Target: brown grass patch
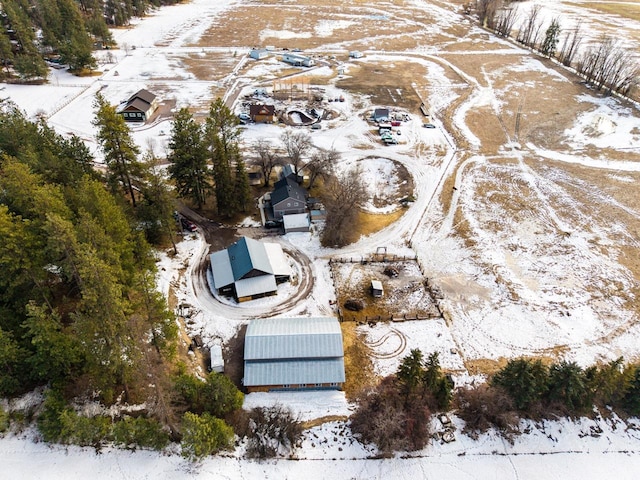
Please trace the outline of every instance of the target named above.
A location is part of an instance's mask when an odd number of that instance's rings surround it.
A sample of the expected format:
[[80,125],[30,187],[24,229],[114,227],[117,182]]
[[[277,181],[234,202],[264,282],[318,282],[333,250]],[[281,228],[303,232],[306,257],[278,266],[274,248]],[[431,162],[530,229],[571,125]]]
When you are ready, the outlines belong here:
[[581,4],[581,7],[606,13],[618,15],[622,17],[631,19],[636,21],[640,21],[640,4],[637,3],[633,4],[629,2],[586,2]]
[[330,422],[345,421],[349,418],[343,415],[329,415],[309,420],[302,422],[302,428],[305,430]]
[[400,208],[392,213],[384,214],[377,214],[360,211],[358,217],[358,228],[357,230],[358,236],[366,236],[381,230],[385,228],[393,223],[403,216],[405,212],[405,208]]
[[352,322],[343,322],[341,326],[343,337],[346,381],[343,388],[346,396],[349,401],[353,401],[360,392],[365,388],[374,386],[377,382],[377,378],[374,372],[372,363],[370,357],[370,351],[357,331],[357,324]]
[[419,111],[421,100],[412,85],[416,79],[420,79],[428,75],[425,66],[411,62],[394,63],[388,62],[360,64],[357,74],[337,81],[337,86],[353,93],[370,96],[372,104],[394,106],[403,108],[415,113]]

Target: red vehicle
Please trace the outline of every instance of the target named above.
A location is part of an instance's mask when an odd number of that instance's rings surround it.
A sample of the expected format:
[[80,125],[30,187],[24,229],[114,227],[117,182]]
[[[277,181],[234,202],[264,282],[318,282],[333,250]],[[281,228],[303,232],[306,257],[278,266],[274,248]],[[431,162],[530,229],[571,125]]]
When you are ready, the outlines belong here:
[[401,121],[399,121],[395,120],[397,121],[393,121],[392,120],[391,125],[395,127],[401,126]]

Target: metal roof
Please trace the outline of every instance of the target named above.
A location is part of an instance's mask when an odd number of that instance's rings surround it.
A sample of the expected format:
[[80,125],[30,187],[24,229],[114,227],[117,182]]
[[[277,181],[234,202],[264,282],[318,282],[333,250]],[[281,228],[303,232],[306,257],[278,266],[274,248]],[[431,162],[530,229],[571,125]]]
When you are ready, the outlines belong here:
[[291,268],[286,258],[281,245],[276,243],[263,243],[268,259],[269,259],[273,274],[277,276],[291,276]]
[[303,384],[311,385],[323,383],[343,383],[345,378],[344,367],[342,334],[338,320],[334,317],[310,317],[308,318],[274,318],[253,320],[246,328],[244,355],[245,363],[244,382],[245,386]]
[[245,362],[244,375],[244,386],[279,385],[307,385],[312,386],[316,384],[333,383],[344,383],[345,377],[343,357],[318,360],[304,360],[280,362]]
[[241,279],[247,274],[255,269],[268,274],[273,273],[266,250],[263,243],[246,237],[243,237],[235,243],[228,247],[227,251],[233,272],[233,276],[236,281]]
[[220,250],[222,251],[215,252],[210,255],[211,268],[214,286],[217,290],[233,283],[234,281],[233,273],[227,250]]
[[[243,237],[227,249],[212,253],[210,257],[211,268],[214,288],[219,289],[234,284],[237,297],[244,297],[277,291],[276,276],[291,276],[291,270],[281,246],[276,243],[264,243],[245,237]],[[241,277],[254,270],[259,270],[265,274],[245,278]]]
[[340,325],[336,317],[273,317],[275,318],[258,319],[254,320],[247,326],[246,337],[257,336],[282,335],[292,335],[290,336],[309,334],[341,334]]
[[240,298],[269,293],[277,291],[277,286],[274,275],[268,274],[239,280],[235,282],[236,297]]

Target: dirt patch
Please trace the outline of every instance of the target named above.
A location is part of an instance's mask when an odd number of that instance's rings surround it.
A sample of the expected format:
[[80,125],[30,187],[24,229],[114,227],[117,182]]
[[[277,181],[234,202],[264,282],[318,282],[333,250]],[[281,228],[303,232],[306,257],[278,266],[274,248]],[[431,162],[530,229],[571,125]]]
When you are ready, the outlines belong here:
[[[411,260],[383,262],[359,262],[345,263],[333,262],[332,269],[338,305],[342,308],[342,313],[345,319],[362,322],[373,321],[386,321],[392,318],[428,318],[440,315],[430,292],[426,287],[423,277],[416,262]],[[382,283],[384,291],[382,297],[374,297],[371,290],[371,280],[377,280]],[[359,311],[350,311],[344,308],[344,304],[350,299],[360,301],[363,308]],[[393,277],[387,276],[384,271],[389,268],[397,272],[397,276]]]

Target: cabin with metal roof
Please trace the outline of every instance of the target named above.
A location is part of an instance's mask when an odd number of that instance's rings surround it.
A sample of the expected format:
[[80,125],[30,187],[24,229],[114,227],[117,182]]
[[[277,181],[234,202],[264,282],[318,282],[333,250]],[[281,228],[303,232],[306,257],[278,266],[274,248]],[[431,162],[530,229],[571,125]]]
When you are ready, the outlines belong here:
[[280,244],[261,242],[247,237],[243,237],[226,249],[212,253],[210,257],[210,265],[212,276],[212,287],[218,294],[232,296],[240,302],[277,294],[277,284],[290,280],[291,270]]
[[125,121],[130,122],[145,122],[150,119],[153,114],[159,106],[159,100],[157,96],[145,89],[141,89],[133,95],[117,109],[117,113],[122,116]]
[[317,317],[301,318],[273,318],[253,320],[247,327],[244,350],[244,374],[243,383],[248,392],[267,391],[322,389],[341,389],[345,379],[343,340],[339,321],[334,317]]

